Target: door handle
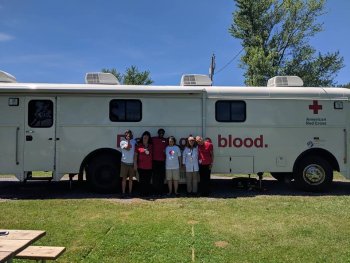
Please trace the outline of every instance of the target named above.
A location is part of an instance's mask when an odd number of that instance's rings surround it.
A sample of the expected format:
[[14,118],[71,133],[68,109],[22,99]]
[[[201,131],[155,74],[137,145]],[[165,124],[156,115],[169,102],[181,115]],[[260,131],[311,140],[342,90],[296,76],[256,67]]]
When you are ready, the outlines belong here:
[[34,131],[32,130],[27,130],[26,133],[34,133]]
[[34,138],[30,135],[26,135],[26,141],[32,141],[33,139]]

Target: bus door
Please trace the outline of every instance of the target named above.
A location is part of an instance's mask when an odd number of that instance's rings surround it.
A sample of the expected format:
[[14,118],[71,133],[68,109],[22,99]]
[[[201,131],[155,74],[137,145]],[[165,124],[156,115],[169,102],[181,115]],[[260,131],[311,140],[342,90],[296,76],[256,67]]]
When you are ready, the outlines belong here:
[[25,101],[25,109],[24,153],[24,171],[54,171],[55,165],[55,123],[56,99],[53,97],[27,97]]

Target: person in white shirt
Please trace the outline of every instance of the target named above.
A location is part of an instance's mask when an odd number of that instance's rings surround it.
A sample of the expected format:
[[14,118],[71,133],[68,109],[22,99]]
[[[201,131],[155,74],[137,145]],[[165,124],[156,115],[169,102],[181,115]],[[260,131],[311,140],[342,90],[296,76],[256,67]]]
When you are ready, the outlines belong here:
[[129,195],[132,195],[133,177],[135,176],[134,163],[134,156],[135,150],[136,140],[133,139],[133,134],[131,130],[126,130],[124,134],[125,134],[125,138],[120,142],[120,146],[122,154],[121,163],[120,173],[120,177],[122,177],[122,197],[125,197],[126,186],[127,178],[129,179],[129,185],[128,189],[129,191]]
[[190,136],[187,141],[186,146],[183,153],[183,165],[185,166],[186,170],[186,174],[187,194],[190,195],[192,194],[195,195],[197,194],[198,186],[198,173],[199,169],[198,160],[198,149],[196,145],[195,138],[191,136]]
[[180,148],[176,145],[176,140],[174,136],[170,136],[168,139],[168,145],[165,150],[166,158],[166,179],[168,183],[168,186],[169,190],[168,195],[172,195],[172,185],[174,185],[174,191],[175,195],[178,195],[178,183],[180,178],[181,156],[181,152]]

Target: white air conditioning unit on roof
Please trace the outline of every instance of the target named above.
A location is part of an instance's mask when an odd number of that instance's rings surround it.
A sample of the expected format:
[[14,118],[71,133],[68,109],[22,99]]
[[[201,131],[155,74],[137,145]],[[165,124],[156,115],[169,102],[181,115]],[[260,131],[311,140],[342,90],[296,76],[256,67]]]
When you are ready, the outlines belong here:
[[15,83],[17,82],[16,78],[12,75],[4,71],[1,71],[0,69],[0,82],[11,83]]
[[110,73],[94,72],[89,72],[91,73],[86,73],[85,79],[85,83],[88,84],[101,84],[116,85],[120,85],[119,81],[118,80],[114,75]]
[[182,75],[180,86],[211,86],[212,84],[212,82],[208,75],[190,74],[184,74],[186,75]]
[[300,77],[296,76],[276,76],[274,77],[269,79],[267,85],[267,87],[302,87],[303,85],[303,81]]

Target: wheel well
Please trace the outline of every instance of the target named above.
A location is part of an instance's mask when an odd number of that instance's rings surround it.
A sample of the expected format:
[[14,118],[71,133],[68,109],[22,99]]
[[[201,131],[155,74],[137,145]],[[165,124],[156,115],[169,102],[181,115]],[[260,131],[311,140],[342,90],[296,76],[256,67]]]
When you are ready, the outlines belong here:
[[295,162],[293,167],[293,171],[295,172],[301,160],[307,156],[319,156],[323,158],[328,161],[331,166],[333,170],[339,171],[340,170],[338,161],[336,159],[333,154],[326,150],[321,148],[313,148],[305,151],[301,154],[299,156]]
[[121,158],[121,154],[118,150],[110,148],[103,148],[95,150],[87,155],[84,159],[80,167],[79,174],[82,175],[84,171],[84,169],[88,166],[89,162],[97,156],[100,155],[110,155],[116,157],[120,162]]

